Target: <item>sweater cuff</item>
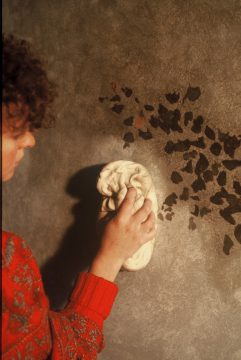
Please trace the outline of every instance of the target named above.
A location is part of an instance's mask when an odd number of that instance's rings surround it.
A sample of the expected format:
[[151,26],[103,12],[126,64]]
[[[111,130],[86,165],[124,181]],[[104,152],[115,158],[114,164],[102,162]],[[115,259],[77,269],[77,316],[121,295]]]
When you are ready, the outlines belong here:
[[116,296],[118,292],[118,288],[116,284],[105,279],[90,273],[84,272],[80,274],[75,286],[75,288],[71,296],[69,305],[67,306],[68,310],[74,307],[75,311],[80,311],[83,313],[84,309],[88,313],[89,310],[95,312],[105,320],[109,315]]

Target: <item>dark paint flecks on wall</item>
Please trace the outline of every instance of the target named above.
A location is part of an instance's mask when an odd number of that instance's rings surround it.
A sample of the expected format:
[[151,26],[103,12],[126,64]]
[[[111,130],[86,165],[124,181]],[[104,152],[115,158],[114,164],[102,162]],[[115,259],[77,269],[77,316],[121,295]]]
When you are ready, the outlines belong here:
[[[162,209],[157,217],[162,221],[166,220],[172,221],[174,215],[173,206],[179,201],[194,201],[194,207],[190,212],[188,228],[194,231],[197,227],[194,218],[208,216],[213,210],[217,210],[222,219],[232,225],[236,226],[233,234],[235,239],[240,243],[240,224],[237,225],[233,215],[241,212],[241,186],[238,180],[233,180],[233,193],[228,192],[225,187],[228,181],[229,174],[226,170],[230,172],[241,166],[241,160],[235,158],[235,152],[241,145],[240,134],[238,136],[223,132],[219,129],[215,130],[205,123],[204,117],[200,114],[194,117],[193,111],[186,111],[182,116],[181,109],[182,104],[187,101],[194,102],[198,100],[201,95],[201,90],[199,86],[189,86],[185,94],[181,100],[181,92],[174,91],[163,95],[169,104],[177,106],[176,109],[170,109],[160,101],[157,108],[155,104],[141,102],[131,88],[125,86],[118,89],[118,84],[112,82],[112,89],[115,94],[110,97],[106,96],[99,97],[99,101],[103,104],[110,102],[116,103],[110,109],[118,115],[121,115],[122,111],[128,109],[128,104],[124,104],[126,98],[134,98],[135,103],[139,105],[137,114],[132,114],[121,121],[130,129],[123,136],[124,143],[123,148],[129,147],[138,137],[146,141],[156,138],[157,134],[152,133],[151,128],[161,130],[160,135],[168,137],[163,150],[166,154],[171,155],[176,152],[183,153],[183,160],[186,161],[179,170],[175,169],[170,176],[171,183],[178,185],[185,181],[185,176],[189,176],[192,180],[190,188],[183,186],[179,195],[175,191],[167,196],[162,205]],[[221,189],[210,195],[210,207],[197,205],[201,200],[197,193],[201,194],[208,189],[206,184],[215,182]],[[176,142],[168,139],[172,133],[185,133],[186,129],[197,135],[196,139],[178,139]],[[229,235],[225,234],[223,241],[223,253],[229,255],[234,242]],[[222,153],[230,158],[218,161]],[[213,142],[208,145],[206,139]],[[225,208],[225,201],[228,205]]]

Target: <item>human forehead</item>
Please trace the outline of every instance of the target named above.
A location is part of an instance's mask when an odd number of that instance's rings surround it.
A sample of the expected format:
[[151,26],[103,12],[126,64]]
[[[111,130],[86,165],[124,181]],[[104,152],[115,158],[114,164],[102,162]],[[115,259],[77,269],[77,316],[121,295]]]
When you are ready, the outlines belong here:
[[2,104],[2,125],[3,131],[18,132],[24,132],[29,129],[29,122],[27,119],[28,113],[27,106],[23,105],[21,106],[17,104],[13,103],[8,103],[10,104]]
[[11,117],[22,118],[27,118],[27,117],[29,114],[29,106],[22,101],[20,100],[16,102],[11,101],[6,103],[2,103],[2,107],[4,115],[9,118]]

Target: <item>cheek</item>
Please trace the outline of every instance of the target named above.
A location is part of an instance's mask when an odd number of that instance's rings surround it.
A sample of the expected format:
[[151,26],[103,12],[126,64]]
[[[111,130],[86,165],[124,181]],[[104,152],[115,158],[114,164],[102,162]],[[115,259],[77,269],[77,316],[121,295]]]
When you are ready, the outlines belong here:
[[7,143],[3,142],[3,147],[2,151],[3,159],[4,161],[5,159],[11,162],[11,161],[15,160],[17,153],[17,146],[15,142],[16,141],[8,141]]
[[3,137],[2,148],[2,171],[3,177],[5,173],[13,171],[16,161],[16,160],[18,149],[16,142],[17,141],[11,140],[8,139],[6,142]]

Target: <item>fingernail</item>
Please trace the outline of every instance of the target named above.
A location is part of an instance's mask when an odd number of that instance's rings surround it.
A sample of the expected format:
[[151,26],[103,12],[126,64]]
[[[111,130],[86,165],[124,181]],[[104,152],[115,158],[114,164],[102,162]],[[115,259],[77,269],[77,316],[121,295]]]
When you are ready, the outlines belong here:
[[136,189],[134,187],[130,187],[128,190],[131,192],[134,192],[132,193],[136,192]]
[[148,198],[146,198],[145,201],[151,205],[152,205],[152,201]]

